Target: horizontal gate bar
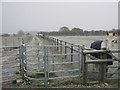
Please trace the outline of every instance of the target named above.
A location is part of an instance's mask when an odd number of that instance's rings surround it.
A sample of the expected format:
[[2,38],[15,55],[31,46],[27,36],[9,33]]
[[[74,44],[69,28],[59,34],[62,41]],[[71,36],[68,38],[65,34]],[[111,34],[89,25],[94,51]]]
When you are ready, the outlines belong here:
[[[84,50],[84,52],[82,53],[86,54],[99,53],[107,53],[108,52],[109,54],[109,51],[103,50]],[[118,49],[112,49],[114,50],[110,50],[110,52],[115,53],[120,53],[120,50]]]
[[44,74],[46,72],[38,72],[27,70],[26,71],[27,73],[31,73],[40,74]]
[[86,64],[91,63],[103,63],[111,61],[115,61],[112,59],[101,59],[103,60],[97,59],[99,60],[86,60],[85,64],[86,62]]
[[0,49],[11,48],[19,48],[19,46],[4,46],[0,47]]
[[34,78],[29,77],[24,74],[24,78],[25,77],[30,80],[37,80],[37,81],[41,80],[45,80],[45,78],[40,78],[42,79],[38,78],[40,79]]
[[[75,75],[73,76],[67,76],[59,77],[49,78],[48,80],[61,79],[67,78],[71,78],[74,77],[72,78],[76,77],[80,77],[80,75]],[[81,74],[81,76],[82,76],[82,75]]]
[[61,70],[55,71],[51,71],[48,73],[53,73],[62,72],[66,72],[75,71],[79,71],[79,69],[73,69],[71,70]]
[[50,54],[52,55],[48,54],[48,56],[59,56],[70,55],[78,55],[80,53],[69,53],[65,54]]
[[67,64],[78,63],[78,61],[73,61],[75,62],[68,62],[56,63],[51,63],[48,65],[56,65],[63,64]]

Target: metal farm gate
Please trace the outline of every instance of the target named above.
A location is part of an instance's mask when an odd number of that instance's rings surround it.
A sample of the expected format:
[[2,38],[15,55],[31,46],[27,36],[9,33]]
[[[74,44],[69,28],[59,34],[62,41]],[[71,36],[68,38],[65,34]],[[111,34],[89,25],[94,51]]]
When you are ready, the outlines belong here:
[[[118,64],[120,60],[115,58],[114,55],[113,58],[115,59],[109,60],[110,59],[106,60],[104,56],[101,61],[95,58],[90,56],[91,53],[110,53],[104,50],[93,50],[85,48],[83,44],[83,46],[71,44],[66,42],[60,41],[57,39],[48,39],[53,42],[53,45],[44,45],[38,42],[33,43],[29,44],[23,44],[18,47],[1,47],[4,49],[8,48],[6,49],[12,48],[13,55],[12,55],[11,50],[9,53],[7,50],[7,52],[10,57],[8,58],[7,62],[4,62],[1,64],[6,63],[11,63],[15,62],[15,64],[14,66],[12,63],[11,68],[16,69],[12,72],[16,72],[16,70],[20,70],[20,75],[16,75],[16,78],[14,78],[14,80],[18,78],[22,76],[22,79],[26,81],[26,82],[31,81],[42,81],[46,88],[48,85],[50,80],[56,80],[68,78],[74,78],[81,79],[77,82],[85,84],[86,85],[92,82],[88,82],[87,79],[88,79],[90,75],[89,74],[90,70],[89,72],[89,64],[99,63],[98,64],[103,68],[100,68],[100,72],[98,74],[98,78],[96,78],[98,82],[96,83],[105,83],[106,75],[107,74],[105,71],[105,63],[109,61],[113,61],[117,60],[117,62]],[[114,53],[118,53],[119,55],[120,50],[113,50],[110,52]],[[6,69],[8,73],[9,73],[8,67],[10,69],[10,64],[8,64]],[[115,67],[119,70],[119,66],[112,66]],[[6,54],[2,54],[2,57],[6,56]],[[94,59],[96,60],[94,60],[88,59],[87,57]],[[11,56],[13,61],[13,62],[8,60],[12,60],[10,58]],[[93,76],[95,73],[90,74]],[[120,74],[118,71],[118,75]],[[2,77],[6,77],[8,76],[4,76]],[[6,81],[10,81],[8,80],[6,79]],[[56,40],[57,42],[53,41]],[[13,58],[12,56],[13,56],[15,57]],[[3,65],[2,65],[3,67],[5,66]],[[4,70],[3,72],[5,72]],[[5,73],[4,75],[6,75]],[[82,78],[82,82],[81,80]],[[18,68],[15,68],[16,67]],[[119,78],[118,79],[119,81]]]
[[[83,46],[76,45],[75,44],[73,48],[73,44],[69,45],[48,45],[42,45],[38,43],[35,44],[37,45],[32,46],[23,44],[20,48],[20,58],[21,64],[20,62],[21,70],[21,74],[24,80],[35,80],[40,81],[38,80],[44,81],[45,88],[46,87],[47,87],[50,80],[60,79],[69,78],[73,78],[78,77],[78,79],[82,78],[82,81],[79,82],[81,82],[85,85],[92,83],[105,83],[106,77],[106,72],[105,63],[109,61],[113,61],[116,59],[104,59],[105,57],[101,60],[99,60],[95,58],[90,56],[89,54],[94,53],[108,53],[107,51],[103,50],[95,50],[87,49]],[[98,63],[101,67],[97,78],[96,76],[97,81],[93,82],[88,82],[87,79],[90,75],[88,73],[88,69],[89,69],[88,65],[91,64],[95,64],[93,63]],[[120,50],[112,50],[113,53],[118,53]],[[96,60],[87,60],[86,57],[89,57]],[[119,69],[119,66],[116,67]],[[94,73],[90,74],[93,75],[94,75]],[[120,60],[118,59],[117,59],[118,61]],[[118,73],[119,75],[119,72]]]
[[[40,45],[39,43],[35,43],[37,44],[33,46],[23,44],[20,48],[20,61],[21,61],[20,65],[21,69],[20,67],[21,74],[24,80],[40,80],[44,81],[46,88],[49,80],[60,79],[76,77],[81,77],[81,72],[80,53],[78,52],[66,53],[66,50],[68,47],[72,47],[69,45],[70,46],[66,45]],[[33,74],[36,75],[34,74],[41,75],[38,78],[36,77],[33,78],[32,76]],[[78,51],[80,51],[80,47],[78,45]],[[69,74],[72,72],[73,72],[73,74]],[[71,60],[72,58],[72,62]]]

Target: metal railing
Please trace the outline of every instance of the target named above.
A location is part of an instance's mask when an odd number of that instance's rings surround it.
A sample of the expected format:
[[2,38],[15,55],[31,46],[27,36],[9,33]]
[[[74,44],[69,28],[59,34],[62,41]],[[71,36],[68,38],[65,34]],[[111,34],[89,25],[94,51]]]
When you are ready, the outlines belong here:
[[[57,48],[59,47],[55,45],[49,45],[39,46],[39,44],[36,45],[36,47],[35,46],[33,47],[37,49],[35,50],[37,51],[33,50],[34,51],[37,52],[33,55],[32,56],[33,58],[35,54],[36,59],[37,57],[36,61],[34,60],[33,62],[37,62],[35,63],[36,67],[37,70],[35,71],[30,70],[28,66],[31,65],[33,65],[32,63],[30,64],[30,62],[28,61],[30,61],[28,57],[27,59],[27,45],[24,45],[24,44],[20,46],[20,69],[22,77],[25,80],[43,80],[45,83],[46,88],[47,86],[48,80],[61,79],[68,78],[77,77],[81,77],[80,68],[81,67],[80,62],[80,53],[78,52],[72,53],[74,52],[70,53],[62,53],[60,52],[56,53],[56,50],[58,50]],[[78,65],[78,68],[65,70],[55,70],[55,66],[58,65],[64,65],[67,64],[74,64]],[[59,56],[63,57],[68,56],[66,57],[70,56],[70,58],[72,54],[72,56],[76,55],[77,56],[77,60],[73,61],[74,60],[70,61],[62,61],[58,62],[56,58],[56,60],[54,60],[54,57],[58,57]],[[66,76],[50,77],[49,73],[50,74],[53,73],[68,72],[74,72],[77,71],[78,73],[72,76],[71,75]],[[30,74],[44,74],[44,77],[40,78],[34,78],[30,77]],[[40,65],[40,62],[41,63],[45,64],[43,65],[43,70],[41,73],[40,68],[42,68]],[[42,54],[40,54],[40,49],[43,48]],[[67,47],[65,46],[69,47],[66,45],[61,47]],[[78,51],[80,51],[80,47],[79,46]],[[42,60],[39,59],[42,58]],[[73,56],[72,58],[74,59]]]
[[1,54],[0,59],[1,57],[1,64],[2,72],[1,73],[2,77],[2,81],[1,82],[3,85],[9,82],[11,82],[15,80],[17,80],[15,79],[22,77],[19,75],[15,73],[18,72],[19,72],[19,46],[2,46],[4,47],[0,47],[0,51],[2,51]]
[[[80,68],[81,74],[83,77],[83,84],[87,85],[85,84],[89,83],[87,82],[87,77],[88,73],[87,72],[88,68],[88,64],[92,64],[96,63],[100,65],[101,69],[100,67],[99,76],[99,80],[97,82],[101,83],[105,83],[106,77],[106,73],[107,75],[106,70],[106,62],[113,61],[118,61],[116,62],[120,63],[120,59],[115,57],[115,56],[111,54],[113,53],[118,53],[119,55],[120,51],[119,49],[115,49],[110,51],[102,50],[96,50],[89,48],[88,48],[83,45],[80,46],[80,45],[73,44],[65,41],[61,40],[51,37],[43,36],[39,36],[41,37],[45,39],[46,39],[52,43],[52,44],[57,46],[57,51],[58,49],[61,53],[63,49],[61,48],[63,47],[59,45],[62,45],[67,47],[64,48],[65,52],[65,55],[67,52],[67,48],[71,49],[70,50],[69,52],[73,53],[73,51],[78,52],[79,52],[80,56],[81,56],[80,59],[80,66],[81,64]],[[111,55],[113,59],[105,59],[106,57],[104,54],[101,59],[98,59],[90,55],[90,54],[94,54],[92,53],[99,53],[101,54],[106,53]],[[113,67],[118,69],[119,72],[119,66],[108,66],[111,68]],[[71,63],[73,60],[73,56],[71,53]],[[93,60],[87,60],[86,57],[89,57],[91,59]],[[80,47],[80,51],[76,48]],[[119,75],[120,73],[118,72],[117,74]],[[67,44],[68,46],[66,46]],[[66,55],[65,56],[66,59]],[[92,82],[88,82],[90,83]],[[96,81],[95,82],[96,84]]]
[[[20,75],[21,75],[23,80],[27,81],[28,80],[35,80],[39,81],[40,80],[44,81],[45,87],[49,86],[48,85],[48,81],[50,80],[59,79],[81,77],[83,78],[83,84],[87,84],[87,79],[88,71],[87,73],[88,68],[88,64],[92,64],[97,63],[103,68],[101,68],[99,73],[100,77],[99,82],[104,84],[106,76],[105,67],[105,63],[109,61],[115,61],[113,60],[99,59],[99,60],[94,57],[93,57],[88,54],[95,53],[108,53],[107,51],[103,50],[94,50],[87,48],[84,46],[76,45],[69,43],[53,38],[45,38],[48,40],[53,44],[51,45],[40,45],[39,42],[34,45],[30,45],[22,44],[21,46],[17,47],[6,47],[15,49],[18,48],[19,50],[18,59],[19,57],[20,67]],[[68,73],[71,72],[77,72],[73,75],[69,74],[61,76],[62,75],[56,76],[58,77],[54,76],[51,77],[50,74],[62,73]],[[70,65],[74,67],[72,69],[68,67],[61,70],[62,69],[55,69],[59,66],[60,67],[62,67],[62,65]],[[36,77],[33,78],[31,75],[33,74],[42,74],[43,76],[38,78]],[[113,50],[110,52],[115,53],[119,53],[120,51],[120,50]],[[87,60],[86,57],[89,57],[97,60]],[[119,63],[119,59],[117,59],[118,61]],[[4,47],[3,47],[4,49],[6,48]]]

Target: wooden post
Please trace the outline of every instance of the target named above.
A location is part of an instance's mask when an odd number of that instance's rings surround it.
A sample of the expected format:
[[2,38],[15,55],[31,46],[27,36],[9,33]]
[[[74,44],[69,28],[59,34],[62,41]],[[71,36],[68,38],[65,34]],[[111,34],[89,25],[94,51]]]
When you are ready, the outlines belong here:
[[83,84],[86,85],[87,85],[87,69],[86,58],[86,54],[84,54],[84,45],[82,45],[81,50],[81,72],[83,76]]
[[[65,44],[65,54],[67,53],[67,45],[66,47],[67,43],[66,41]],[[65,55],[65,58],[66,60],[67,56],[67,55]]]
[[81,48],[81,72],[83,75],[83,68],[84,62],[84,58],[83,55],[84,57],[83,53],[84,49],[84,45],[82,45]]
[[81,69],[80,64],[80,46],[78,44],[78,61],[79,73],[79,77],[81,75],[80,71],[81,71],[80,67]]
[[83,84],[86,85],[87,85],[87,67],[86,60],[86,56],[87,55],[83,54]]
[[[73,54],[73,44],[71,44],[71,54]],[[71,62],[73,62],[73,55],[71,55]]]
[[[100,63],[99,68],[99,78],[100,76],[99,82],[101,83],[105,83],[106,73],[106,63]],[[107,57],[105,53],[101,55],[101,59],[105,59]]]

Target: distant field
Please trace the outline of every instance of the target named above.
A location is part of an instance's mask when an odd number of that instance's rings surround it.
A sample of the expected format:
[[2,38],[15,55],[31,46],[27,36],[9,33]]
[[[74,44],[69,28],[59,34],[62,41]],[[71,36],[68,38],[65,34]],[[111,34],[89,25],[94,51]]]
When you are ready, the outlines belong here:
[[26,43],[30,41],[32,38],[32,36],[28,36],[18,37],[16,36],[12,37],[14,36],[10,36],[8,37],[0,37],[0,41],[1,39],[0,43],[3,43],[0,45],[5,46],[16,46],[20,45],[20,44],[22,40]]
[[[104,36],[51,36],[53,37],[61,40],[75,44],[84,45],[89,48],[92,42],[96,41],[97,40],[103,40],[104,38]],[[114,47],[114,48],[118,48],[118,47],[117,43]]]

